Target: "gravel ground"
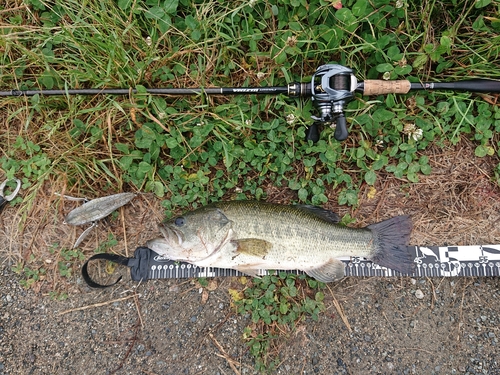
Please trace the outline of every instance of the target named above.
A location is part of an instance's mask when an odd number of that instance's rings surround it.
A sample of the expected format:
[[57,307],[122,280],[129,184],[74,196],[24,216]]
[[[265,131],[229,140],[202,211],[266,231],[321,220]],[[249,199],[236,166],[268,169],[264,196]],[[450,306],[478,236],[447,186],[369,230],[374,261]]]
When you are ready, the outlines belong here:
[[[193,281],[152,281],[139,286],[126,282],[112,290],[96,292],[79,283],[81,294],[62,302],[54,301],[21,287],[10,271],[3,269],[0,290],[2,308],[0,328],[0,374],[213,374],[254,373],[253,360],[242,342],[241,333],[249,321],[248,317],[231,314],[227,289],[233,279],[217,279],[217,288],[209,292],[209,299],[203,304],[199,286]],[[306,321],[280,340],[279,347],[281,362],[275,373],[288,374],[500,374],[497,356],[500,321],[498,304],[499,294],[499,280],[494,278],[420,279],[400,278],[382,279],[378,278],[358,279],[351,278],[331,285],[332,294],[327,293],[326,300],[327,311],[321,315],[318,322]],[[343,307],[350,329],[344,324],[333,304],[333,295]]]
[[[126,270],[120,270],[127,277],[114,287],[104,290],[94,290],[87,287],[79,276],[82,261],[73,259],[68,265],[72,272],[72,277],[63,277],[55,266],[63,258],[52,246],[60,240],[60,247],[70,246],[83,229],[61,225],[61,219],[75,203],[62,201],[51,193],[62,187],[48,187],[39,193],[39,202],[29,214],[24,230],[20,233],[14,207],[7,207],[0,221],[0,375],[23,374],[254,374],[254,361],[242,339],[243,329],[251,323],[249,316],[235,315],[228,290],[243,287],[236,278],[212,278],[205,289],[195,280],[156,280],[139,284],[129,280]],[[500,315],[498,278],[406,278],[347,278],[329,285],[325,292],[325,310],[317,322],[305,319],[294,330],[285,332],[273,343],[272,354],[280,354],[276,374],[500,374],[498,354]],[[474,146],[462,142],[458,147],[431,149],[428,154],[433,167],[432,176],[423,176],[417,185],[385,176],[378,176],[376,199],[367,198],[368,187],[362,187],[360,205],[355,209],[337,207],[332,203],[325,207],[357,218],[359,227],[401,213],[411,214],[414,222],[412,244],[455,244],[500,243],[500,191],[491,178],[492,169],[499,161],[495,158],[474,158]],[[113,251],[123,254],[156,235],[156,224],[162,217],[162,208],[155,198],[144,195],[137,198],[124,211],[95,230],[82,246],[83,257],[87,258],[112,232],[118,241]],[[11,269],[19,258],[32,268],[43,265],[48,271],[27,290],[19,285],[27,276],[13,273]],[[289,192],[269,187],[267,192],[269,201],[293,199]],[[61,301],[54,297],[54,291],[67,293],[67,298]],[[330,192],[330,202],[336,202],[335,192]]]

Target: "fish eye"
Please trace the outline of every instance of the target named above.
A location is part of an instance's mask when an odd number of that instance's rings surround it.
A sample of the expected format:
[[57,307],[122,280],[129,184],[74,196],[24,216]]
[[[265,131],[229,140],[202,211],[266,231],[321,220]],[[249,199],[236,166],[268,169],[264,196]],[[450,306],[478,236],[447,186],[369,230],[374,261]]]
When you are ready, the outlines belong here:
[[179,227],[183,226],[184,225],[186,221],[184,217],[178,217],[174,220],[174,224]]

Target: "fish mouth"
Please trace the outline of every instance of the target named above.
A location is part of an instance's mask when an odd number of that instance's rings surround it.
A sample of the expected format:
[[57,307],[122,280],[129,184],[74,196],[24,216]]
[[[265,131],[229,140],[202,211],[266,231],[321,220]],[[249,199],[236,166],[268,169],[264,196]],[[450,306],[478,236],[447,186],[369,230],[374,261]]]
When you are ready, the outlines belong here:
[[177,238],[177,243],[178,245],[182,245],[184,241],[184,237],[182,232],[179,231],[164,224],[159,224],[159,229],[161,233],[166,240],[170,242],[175,241],[175,238]]
[[188,261],[183,254],[184,249],[180,246],[184,243],[184,238],[183,233],[167,226],[162,223],[158,226],[161,236],[157,238],[147,241],[146,246],[155,252],[170,259],[174,260],[183,261]]

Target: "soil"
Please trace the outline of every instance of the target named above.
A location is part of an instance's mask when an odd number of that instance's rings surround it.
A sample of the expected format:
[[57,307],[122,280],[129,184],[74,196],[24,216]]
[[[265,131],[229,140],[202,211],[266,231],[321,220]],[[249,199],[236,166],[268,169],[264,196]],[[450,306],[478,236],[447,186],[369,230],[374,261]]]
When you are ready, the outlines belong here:
[[[63,192],[65,187],[46,184],[38,192],[35,203],[30,209],[21,204],[6,207],[0,219],[0,374],[254,374],[254,361],[242,339],[243,329],[252,322],[249,317],[235,314],[228,288],[244,288],[236,278],[211,278],[208,286],[202,287],[197,280],[155,280],[139,284],[130,280],[123,269],[124,280],[109,289],[98,290],[87,287],[80,276],[81,259],[65,260],[59,250],[72,245],[83,229],[62,224],[63,216],[79,203],[57,197],[53,192]],[[325,292],[326,311],[321,314],[318,321],[307,319],[276,339],[271,354],[280,356],[275,374],[500,374],[500,359],[497,355],[500,335],[500,280],[496,278],[351,278],[329,284]],[[414,223],[412,244],[425,245],[500,244],[500,190],[493,180],[497,157],[475,158],[473,144],[464,139],[458,146],[434,146],[427,150],[432,168],[431,176],[420,176],[420,182],[413,183],[382,173],[377,176],[376,193],[367,185],[362,188],[357,209],[336,206],[336,191],[329,192],[329,203],[323,206],[343,214],[349,213],[358,220],[356,226],[363,226],[399,214],[410,214]],[[100,224],[82,244],[83,257],[87,259],[98,245],[106,242],[111,232],[119,242],[111,250],[125,256],[157,234],[156,224],[163,214],[159,199],[145,194],[137,197],[116,215]],[[29,267],[36,267],[31,258],[43,261],[46,272],[27,289],[19,284],[27,275],[13,273],[12,267],[22,258]],[[290,202],[294,197],[292,191],[268,187],[268,201]],[[68,277],[62,275],[60,264],[69,266],[73,273]],[[18,223],[27,218],[21,231]]]

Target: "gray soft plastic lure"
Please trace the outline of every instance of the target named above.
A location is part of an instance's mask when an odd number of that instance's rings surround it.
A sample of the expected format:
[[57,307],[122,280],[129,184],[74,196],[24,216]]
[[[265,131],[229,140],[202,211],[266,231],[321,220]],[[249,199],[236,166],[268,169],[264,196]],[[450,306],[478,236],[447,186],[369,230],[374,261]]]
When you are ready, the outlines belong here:
[[[98,198],[88,201],[81,206],[74,209],[64,218],[64,223],[77,226],[92,223],[92,225],[81,234],[73,246],[74,249],[79,246],[90,232],[95,225],[97,221],[103,219],[117,209],[130,202],[136,195],[135,193],[121,193]],[[76,200],[87,200],[83,198],[77,198],[66,196],[62,196],[66,198]]]

